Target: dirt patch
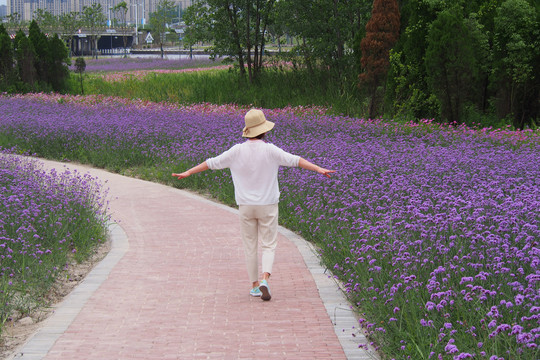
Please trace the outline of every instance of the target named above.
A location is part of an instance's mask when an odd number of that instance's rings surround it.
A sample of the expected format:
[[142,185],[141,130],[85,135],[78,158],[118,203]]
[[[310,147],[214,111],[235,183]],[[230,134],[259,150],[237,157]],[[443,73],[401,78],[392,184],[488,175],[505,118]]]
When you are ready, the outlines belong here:
[[86,261],[80,264],[75,262],[71,263],[66,271],[65,276],[61,276],[54,285],[52,289],[46,294],[45,301],[49,306],[35,310],[30,314],[20,315],[15,313],[12,320],[5,323],[0,338],[0,359],[4,359],[14,355],[17,348],[25,343],[42,325],[44,320],[48,318],[53,312],[54,306],[61,302],[86,276],[94,267],[98,263],[107,255],[111,247],[111,242],[109,240],[97,248],[95,253]]

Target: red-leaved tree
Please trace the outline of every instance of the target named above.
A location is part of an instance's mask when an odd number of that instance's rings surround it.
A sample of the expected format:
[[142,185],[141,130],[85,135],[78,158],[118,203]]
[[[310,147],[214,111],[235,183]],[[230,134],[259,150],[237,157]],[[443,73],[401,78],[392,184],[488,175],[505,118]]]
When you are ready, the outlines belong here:
[[400,14],[398,4],[396,0],[374,0],[373,4],[371,17],[366,26],[366,34],[361,43],[361,64],[363,71],[359,76],[359,86],[367,89],[370,98],[369,117],[372,118],[377,115],[378,100],[380,97],[377,90],[379,86],[385,83],[387,74],[389,67],[389,52],[398,39],[400,26]]

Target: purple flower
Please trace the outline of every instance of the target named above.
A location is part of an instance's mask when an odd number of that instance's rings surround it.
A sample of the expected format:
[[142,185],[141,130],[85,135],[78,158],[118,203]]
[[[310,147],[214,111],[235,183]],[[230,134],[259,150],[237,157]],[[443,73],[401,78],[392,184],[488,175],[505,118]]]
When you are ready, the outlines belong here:
[[514,325],[510,334],[513,335],[517,335],[522,333],[524,329],[522,326],[518,325]]
[[[402,324],[404,334],[417,334],[419,326],[427,338],[449,338],[468,328],[474,327],[460,346],[464,349],[477,347],[478,339],[484,339],[483,349],[491,348],[489,336],[497,337],[497,330],[515,334],[505,337],[510,351],[528,356],[533,350],[526,347],[537,342],[535,328],[540,316],[536,289],[540,280],[539,224],[540,184],[540,131],[491,130],[435,124],[427,120],[407,124],[327,115],[325,109],[264,109],[266,116],[277,124],[267,140],[287,151],[305,157],[322,166],[339,170],[335,177],[321,181],[315,173],[283,168],[279,170],[281,221],[317,245],[320,255],[332,260],[334,276],[343,284],[348,296],[361,308],[388,309],[416,317]],[[208,104],[182,105],[100,96],[77,97],[54,94],[0,95],[0,133],[25,147],[17,150],[52,157],[59,148],[66,160],[100,159],[106,154],[115,154],[111,167],[133,171],[138,176],[137,169],[181,170],[218,154],[239,142],[245,108],[232,105],[219,106]],[[193,186],[225,199],[234,199],[230,173],[212,170],[187,179],[181,186]],[[43,207],[25,206],[23,193],[0,191],[1,203],[20,210],[14,219],[32,217],[45,220]],[[386,331],[389,340],[397,336],[387,313],[374,311],[362,325],[370,331]],[[61,246],[69,251],[74,249],[71,236],[63,236],[34,252],[36,264]],[[0,239],[0,261],[4,269],[21,250]],[[46,242],[42,232],[24,225],[16,235]],[[59,229],[73,221],[70,215],[51,223]],[[0,208],[0,222],[7,218]],[[496,324],[511,324],[509,330]],[[468,356],[458,351],[453,356]],[[465,324],[456,323],[458,315]],[[426,354],[435,348],[421,350]]]
[[450,354],[453,354],[459,352],[457,346],[453,345],[454,341],[454,339],[450,339],[448,343],[445,347],[445,351]]

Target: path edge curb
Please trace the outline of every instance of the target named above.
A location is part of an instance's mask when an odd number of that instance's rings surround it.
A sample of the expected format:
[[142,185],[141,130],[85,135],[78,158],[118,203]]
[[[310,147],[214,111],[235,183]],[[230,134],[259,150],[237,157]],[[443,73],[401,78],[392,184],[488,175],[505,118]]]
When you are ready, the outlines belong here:
[[[303,258],[305,263],[313,278],[319,291],[319,295],[327,311],[330,320],[334,326],[334,330],[348,360],[371,360],[380,359],[373,347],[369,345],[369,341],[359,328],[358,318],[355,313],[350,303],[346,298],[338,282],[330,270],[322,266],[320,258],[314,245],[290,230],[279,226],[279,232],[290,240],[297,247]],[[358,346],[368,346],[367,350]]]

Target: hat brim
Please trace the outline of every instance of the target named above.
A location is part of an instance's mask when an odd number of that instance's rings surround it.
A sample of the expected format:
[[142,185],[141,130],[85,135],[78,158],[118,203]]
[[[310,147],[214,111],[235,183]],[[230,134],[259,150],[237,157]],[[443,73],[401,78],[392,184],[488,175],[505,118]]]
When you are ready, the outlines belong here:
[[251,138],[258,136],[271,130],[272,130],[275,124],[273,122],[266,120],[265,122],[259,125],[250,128],[244,127],[242,137]]

